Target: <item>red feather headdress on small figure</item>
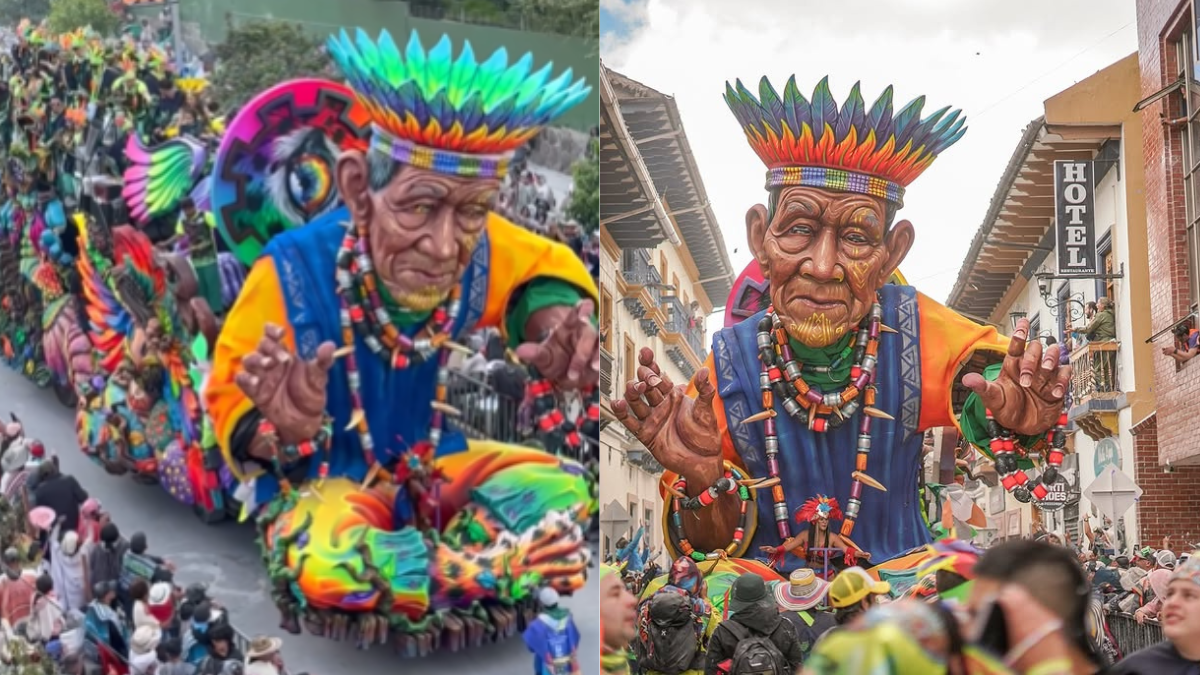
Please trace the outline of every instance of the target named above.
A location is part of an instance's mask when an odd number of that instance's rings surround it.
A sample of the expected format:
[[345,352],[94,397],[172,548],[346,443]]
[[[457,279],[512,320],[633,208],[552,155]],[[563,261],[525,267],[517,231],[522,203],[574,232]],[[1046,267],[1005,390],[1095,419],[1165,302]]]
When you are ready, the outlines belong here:
[[843,514],[837,500],[823,495],[818,495],[804,503],[802,507],[797,510],[795,516],[797,523],[811,523],[822,517],[832,520],[843,520]]

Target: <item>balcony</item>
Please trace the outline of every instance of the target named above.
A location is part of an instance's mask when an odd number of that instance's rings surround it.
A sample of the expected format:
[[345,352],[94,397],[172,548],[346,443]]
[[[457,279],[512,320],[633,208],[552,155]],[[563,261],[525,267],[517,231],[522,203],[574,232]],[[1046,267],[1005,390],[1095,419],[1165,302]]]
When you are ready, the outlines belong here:
[[676,296],[667,296],[662,299],[662,307],[665,317],[662,335],[668,355],[676,365],[690,378],[704,362],[705,354],[703,339],[703,325],[693,318],[693,312]]
[[627,249],[622,252],[621,271],[621,286],[618,290],[623,298],[622,303],[635,320],[639,321],[643,332],[650,338],[659,334],[661,326],[662,280],[659,272],[651,263],[649,251],[644,249]]
[[1068,414],[1069,419],[1090,437],[1096,441],[1118,435],[1118,412],[1128,405],[1118,379],[1118,357],[1120,342],[1092,342],[1075,349],[1070,356],[1073,373],[1071,389],[1072,404]]

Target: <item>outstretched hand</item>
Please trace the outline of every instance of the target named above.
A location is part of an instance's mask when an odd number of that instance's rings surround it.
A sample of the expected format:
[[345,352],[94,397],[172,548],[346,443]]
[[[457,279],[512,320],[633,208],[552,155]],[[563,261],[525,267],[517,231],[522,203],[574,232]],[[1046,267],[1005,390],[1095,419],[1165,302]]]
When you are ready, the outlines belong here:
[[295,356],[284,344],[284,329],[269,323],[256,351],[245,356],[242,361],[242,371],[236,374],[235,381],[261,414],[276,427],[281,441],[285,443],[298,443],[315,437],[323,424],[326,401],[326,388],[330,370],[334,363],[335,346],[331,341],[319,345],[315,359],[306,361]]
[[541,375],[552,382],[558,389],[569,390],[582,389],[596,384],[599,380],[599,334],[591,320],[595,310],[595,303],[589,299],[581,302],[570,312],[562,322],[551,328],[549,334],[540,342],[527,342],[518,346],[516,350],[517,357],[537,368]]
[[1065,397],[1071,383],[1072,369],[1071,365],[1059,365],[1060,347],[1056,344],[1044,349],[1039,340],[1026,344],[1030,328],[1028,319],[1020,319],[1009,344],[999,377],[990,383],[981,374],[969,373],[963,377],[962,383],[976,393],[1000,425],[1021,435],[1033,435],[1043,433],[1054,427],[1062,412]]
[[721,441],[714,409],[715,389],[710,381],[707,368],[701,368],[693,377],[691,382],[698,392],[695,398],[687,396],[687,386],[674,384],[655,362],[653,350],[644,347],[639,353],[637,380],[627,383],[624,399],[612,401],[613,414],[651,453],[663,467],[691,481],[699,476],[707,480],[719,477],[723,463],[721,457]]

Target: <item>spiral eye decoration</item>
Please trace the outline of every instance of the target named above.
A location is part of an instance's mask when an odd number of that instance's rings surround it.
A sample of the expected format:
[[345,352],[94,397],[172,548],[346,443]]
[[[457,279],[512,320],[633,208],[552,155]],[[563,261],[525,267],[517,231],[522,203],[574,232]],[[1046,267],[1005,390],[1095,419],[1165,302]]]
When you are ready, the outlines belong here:
[[308,219],[320,214],[328,207],[333,193],[332,171],[327,157],[321,154],[305,153],[290,160],[287,167],[288,195],[294,208]]

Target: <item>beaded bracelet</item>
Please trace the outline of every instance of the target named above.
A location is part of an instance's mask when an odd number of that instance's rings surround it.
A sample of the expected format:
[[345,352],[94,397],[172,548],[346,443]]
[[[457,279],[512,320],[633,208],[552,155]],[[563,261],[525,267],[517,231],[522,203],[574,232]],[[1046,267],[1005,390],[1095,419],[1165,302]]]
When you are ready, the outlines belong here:
[[[695,550],[686,537],[682,523],[682,514],[686,509],[683,503],[695,500],[700,500],[713,491],[713,486],[697,497],[680,499],[677,495],[686,494],[687,484],[685,478],[679,477],[672,486],[675,493],[672,498],[670,525],[671,535],[676,540],[680,552],[696,561],[714,560],[732,555],[742,546],[744,540],[749,518],[750,490],[738,482],[746,479],[746,475],[735,466],[727,462],[724,478],[737,488],[728,492],[737,494],[740,500],[739,522],[731,541],[725,548],[707,553]],[[706,505],[712,503],[720,492],[711,495]]]
[[328,476],[329,469],[328,456],[332,434],[332,418],[326,416],[315,437],[297,444],[280,445],[278,431],[274,424],[264,418],[258,423],[258,434],[270,444],[272,451],[272,467],[282,489],[285,493],[294,491],[283,467],[287,464],[293,464],[300,460],[311,456],[319,450],[326,452],[326,459],[321,462],[318,471],[318,480],[323,482]]
[[266,438],[276,439],[272,444],[279,457],[287,464],[291,464],[315,454],[319,450],[325,448],[332,435],[332,420],[326,419],[317,433],[312,439],[296,444],[281,444],[277,442],[278,437],[278,431],[274,424],[264,418],[258,424],[258,434]]
[[1046,458],[1046,463],[1038,480],[1034,481],[1018,466],[1017,455],[1025,455],[1029,450],[1021,445],[1013,432],[1001,426],[995,419],[991,410],[986,408],[985,412],[990,440],[989,447],[992,452],[996,470],[1006,491],[1012,493],[1017,500],[1026,503],[1033,501],[1041,502],[1049,493],[1049,488],[1057,478],[1065,456],[1067,413],[1062,411],[1055,426],[1046,433],[1045,439],[1049,448]]

